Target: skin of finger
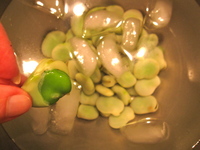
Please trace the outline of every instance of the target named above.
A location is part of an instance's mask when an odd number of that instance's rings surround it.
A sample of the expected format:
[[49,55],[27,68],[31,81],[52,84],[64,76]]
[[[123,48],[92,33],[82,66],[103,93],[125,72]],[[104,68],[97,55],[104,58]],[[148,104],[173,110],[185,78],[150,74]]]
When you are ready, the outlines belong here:
[[0,23],[0,54],[0,73],[1,71],[0,77],[6,79],[10,79],[18,75],[19,74],[19,70],[17,65],[16,58],[15,58],[13,49],[10,41],[2,24]]
[[21,82],[18,84],[13,83],[13,81],[9,79],[6,79],[0,78],[0,85],[9,85],[21,87],[26,80],[28,78],[23,75],[21,75]]
[[30,98],[30,101],[26,101],[27,104],[28,102],[27,108],[22,108],[23,110],[28,111],[29,109],[32,105],[31,98],[28,93],[27,93],[20,88],[18,87],[7,85],[0,85],[0,92],[1,90],[0,99],[0,123],[2,123],[13,119],[19,116],[15,116],[10,118],[6,118],[6,105],[8,100],[11,96],[18,95],[24,95]]

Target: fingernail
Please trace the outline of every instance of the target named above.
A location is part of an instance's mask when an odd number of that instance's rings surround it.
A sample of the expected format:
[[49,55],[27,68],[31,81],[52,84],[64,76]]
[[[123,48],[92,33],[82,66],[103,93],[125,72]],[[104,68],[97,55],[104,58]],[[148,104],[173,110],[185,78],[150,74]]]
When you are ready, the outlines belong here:
[[18,116],[28,111],[31,106],[30,100],[31,102],[30,98],[24,95],[14,95],[8,99],[6,107],[6,117],[13,117]]

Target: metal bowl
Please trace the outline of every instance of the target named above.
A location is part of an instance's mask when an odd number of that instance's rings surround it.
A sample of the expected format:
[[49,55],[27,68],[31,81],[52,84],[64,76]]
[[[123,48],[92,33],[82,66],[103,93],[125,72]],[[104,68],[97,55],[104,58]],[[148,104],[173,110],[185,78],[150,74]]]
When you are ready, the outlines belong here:
[[[160,109],[154,114],[145,115],[142,117],[152,117],[159,118],[167,122],[170,130],[170,134],[167,140],[159,143],[149,144],[136,144],[129,141],[123,137],[119,130],[115,130],[110,128],[107,123],[107,119],[101,118],[90,122],[78,119],[75,119],[74,125],[72,130],[68,135],[54,134],[47,131],[45,134],[39,135],[34,134],[31,127],[31,121],[30,112],[27,113],[12,121],[2,124],[3,128],[1,132],[5,131],[21,150],[30,150],[41,149],[45,150],[64,149],[77,150],[75,149],[92,150],[98,150],[102,149],[107,150],[127,150],[131,149],[144,150],[188,150],[193,148],[200,138],[200,117],[199,113],[200,107],[200,71],[199,67],[200,61],[200,53],[199,49],[200,45],[199,39],[200,35],[200,14],[199,7],[194,1],[186,0],[174,0],[172,17],[169,26],[154,31],[161,39],[160,43],[166,50],[165,55],[168,65],[167,69],[161,72],[160,76],[162,83],[155,95],[159,101]],[[11,40],[16,53],[20,61],[29,60],[39,61],[43,57],[40,51],[40,46],[45,34],[50,31],[56,29],[66,31],[69,27],[69,19],[64,20],[58,19],[52,15],[39,10],[22,3],[18,0],[13,0],[7,7],[2,16],[1,20]],[[126,0],[122,1],[118,0],[89,0],[73,1],[67,0],[68,6],[73,6],[76,2],[80,2],[90,8],[96,6],[114,4],[120,5],[125,9],[136,8],[144,12],[148,1],[144,0],[139,1],[135,0],[130,1]],[[2,142],[8,143],[7,139]],[[6,144],[6,148],[11,146]]]

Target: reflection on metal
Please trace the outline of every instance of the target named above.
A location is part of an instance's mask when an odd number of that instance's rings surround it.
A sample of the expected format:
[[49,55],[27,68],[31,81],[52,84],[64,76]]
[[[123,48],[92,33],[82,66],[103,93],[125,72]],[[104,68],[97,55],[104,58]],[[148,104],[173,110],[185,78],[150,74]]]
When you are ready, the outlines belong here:
[[78,3],[74,5],[73,9],[73,13],[77,16],[81,16],[85,11],[86,10],[86,6],[82,3]]
[[27,60],[29,61],[23,61],[22,64],[23,71],[25,76],[28,76],[34,71],[38,64],[38,62],[31,60]]

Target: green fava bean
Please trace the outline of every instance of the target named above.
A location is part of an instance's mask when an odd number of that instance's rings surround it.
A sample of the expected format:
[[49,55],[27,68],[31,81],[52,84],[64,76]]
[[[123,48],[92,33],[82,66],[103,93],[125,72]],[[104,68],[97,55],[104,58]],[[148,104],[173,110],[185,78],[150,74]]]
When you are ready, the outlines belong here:
[[134,70],[133,68],[133,72],[136,78],[139,79],[150,79],[156,77],[159,72],[160,68],[158,62],[153,59],[148,58],[148,59],[139,60],[135,65]]
[[145,114],[149,113],[154,112],[158,109],[158,106],[156,98],[153,96],[148,96],[144,97],[137,97],[131,102],[130,106],[136,114]]
[[49,70],[44,72],[38,86],[39,86],[39,90],[45,101],[47,101],[50,105],[55,103],[62,97],[67,93],[69,93],[71,90],[71,82],[69,77],[65,72],[55,69],[53,70]]
[[101,96],[97,99],[96,104],[96,106],[99,111],[103,114],[106,114],[106,116],[111,115],[111,114],[115,116],[119,116],[122,111],[123,111],[124,107],[124,106],[123,102],[119,99],[115,97],[107,97]]
[[69,77],[67,74],[67,67],[65,63],[61,61],[54,61],[51,59],[43,59],[39,64],[35,70],[29,77],[24,84],[23,83],[22,89],[29,93],[32,98],[33,102],[32,106],[37,107],[41,107],[48,106],[54,103],[61,97],[71,91],[71,82]]
[[64,42],[66,38],[65,34],[61,31],[53,31],[49,33],[48,33],[42,43],[41,49],[44,56],[49,57],[51,57],[52,53],[52,51],[55,47],[56,46],[59,44]]
[[126,125],[129,121],[134,119],[135,117],[135,115],[133,109],[129,107],[125,107],[121,114],[119,116],[115,116],[111,115],[109,118],[109,124],[112,128],[117,129],[118,129]]
[[93,120],[97,118],[98,118],[99,114],[98,110],[93,106],[81,104],[78,109],[77,116],[79,118],[85,119],[88,120]]
[[159,77],[157,76],[151,79],[148,79],[138,80],[135,85],[135,89],[138,94],[138,95],[143,96],[147,96],[151,95],[160,84],[160,82],[161,82]]

